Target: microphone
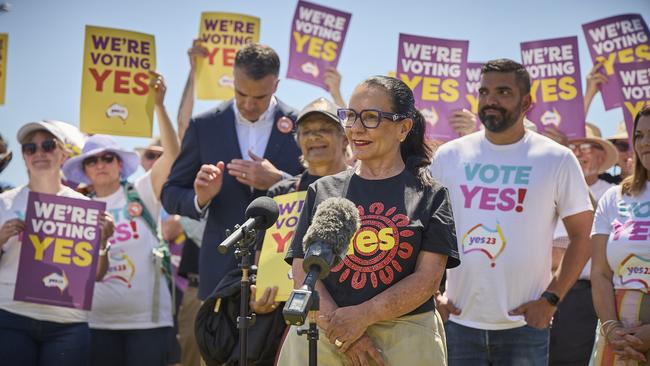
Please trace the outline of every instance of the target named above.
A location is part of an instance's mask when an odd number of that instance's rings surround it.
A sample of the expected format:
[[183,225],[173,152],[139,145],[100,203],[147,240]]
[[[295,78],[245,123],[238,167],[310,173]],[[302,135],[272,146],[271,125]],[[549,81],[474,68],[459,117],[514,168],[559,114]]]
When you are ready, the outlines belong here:
[[[314,290],[316,281],[327,277],[332,267],[337,265],[345,258],[351,239],[360,226],[360,221],[357,207],[350,201],[344,198],[331,197],[319,204],[314,215],[312,222],[303,239],[303,247],[305,252],[303,267],[307,275],[300,289],[293,290],[283,310],[283,316],[288,324],[300,325],[304,323],[308,310],[318,310],[318,296]],[[316,304],[316,309],[311,305]]]
[[245,212],[246,221],[240,226],[235,226],[236,230],[225,239],[218,247],[218,251],[222,254],[227,253],[228,249],[247,235],[251,230],[263,230],[272,226],[276,221],[279,215],[278,207],[275,201],[271,198],[265,196],[261,196],[252,201],[247,208]]

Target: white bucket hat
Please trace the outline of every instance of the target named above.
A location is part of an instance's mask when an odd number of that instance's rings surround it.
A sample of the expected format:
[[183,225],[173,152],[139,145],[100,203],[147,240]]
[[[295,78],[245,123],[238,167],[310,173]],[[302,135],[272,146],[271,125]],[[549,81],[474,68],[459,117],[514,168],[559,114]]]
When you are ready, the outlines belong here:
[[112,152],[119,156],[122,163],[121,178],[125,180],[136,171],[139,165],[139,157],[137,153],[120,147],[114,139],[107,135],[102,135],[98,134],[90,137],[86,141],[81,154],[70,159],[65,162],[62,169],[66,178],[76,183],[80,183],[91,184],[86,175],[83,169],[83,161],[88,157],[106,152]]

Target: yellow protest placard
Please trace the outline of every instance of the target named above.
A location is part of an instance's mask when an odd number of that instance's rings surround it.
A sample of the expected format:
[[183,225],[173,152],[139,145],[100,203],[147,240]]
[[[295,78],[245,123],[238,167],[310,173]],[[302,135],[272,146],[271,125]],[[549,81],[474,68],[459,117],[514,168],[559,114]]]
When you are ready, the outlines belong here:
[[197,67],[197,98],[203,100],[226,100],[234,97],[233,79],[233,68],[236,51],[246,44],[259,42],[260,32],[260,18],[242,14],[215,12],[203,12],[201,17],[199,32],[199,38],[208,50],[208,56],[199,60]]
[[141,137],[152,137],[154,92],[149,90],[149,70],[156,70],[155,45],[154,36],[136,32],[91,26],[86,26],[85,36],[80,118],[80,131],[91,134],[97,133],[115,135]]
[[293,237],[304,202],[307,191],[300,191],[274,197],[274,199],[278,205],[280,214],[275,224],[267,230],[264,239],[262,250],[258,264],[257,281],[256,285],[258,289],[256,296],[258,299],[263,293],[265,288],[269,287],[278,286],[278,292],[276,297],[276,301],[286,301],[288,298],[293,288],[293,282],[290,273],[291,268],[284,260],[287,251],[291,244]]
[[7,64],[7,58],[8,38],[8,34],[0,33],[0,105],[4,105],[5,101],[6,76]]

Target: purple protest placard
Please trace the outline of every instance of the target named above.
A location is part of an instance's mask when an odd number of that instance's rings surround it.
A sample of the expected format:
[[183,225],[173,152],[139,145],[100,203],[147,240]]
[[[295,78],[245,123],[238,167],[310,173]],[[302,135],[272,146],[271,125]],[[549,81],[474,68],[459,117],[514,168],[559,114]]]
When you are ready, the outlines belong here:
[[621,106],[620,93],[617,77],[613,76],[614,72],[614,65],[620,63],[628,63],[645,60],[650,62],[650,33],[647,25],[640,14],[624,14],[588,23],[582,25],[592,61],[604,63],[600,70],[608,77],[608,82],[602,85],[600,89],[603,99],[605,109],[609,110]]
[[467,101],[468,105],[468,109],[475,114],[479,113],[478,112],[478,90],[480,86],[480,78],[481,70],[483,63],[468,62],[466,69],[466,75],[467,79],[466,82],[465,97]]
[[447,141],[459,137],[458,133],[454,131],[448,122],[449,115],[455,110],[460,110],[468,105],[463,95],[466,87],[466,76],[468,41],[450,40],[410,35],[400,33],[399,38],[397,65],[397,77],[406,83],[413,91],[417,108],[420,109],[426,120],[425,136],[429,140]]
[[303,1],[299,1],[297,5],[293,20],[290,41],[290,51],[287,77],[303,81],[327,89],[324,79],[324,75],[328,68],[337,68],[339,59],[351,17],[349,13]]
[[534,123],[541,134],[547,126],[553,126],[561,130],[570,139],[581,138],[585,136],[585,121],[583,95],[581,87],[581,77],[577,41],[577,37],[561,38],[521,43],[521,52],[523,64],[529,72],[531,80],[531,94],[533,105],[526,115]]
[[91,307],[101,234],[98,221],[100,213],[105,210],[105,202],[77,199],[39,193],[29,192],[23,237],[14,296],[14,300],[87,310]]
[[633,136],[633,124],[634,118],[643,107],[647,105],[650,106],[650,61],[645,61],[641,62],[620,64],[615,64],[615,72],[620,89],[619,91],[622,102],[624,117],[629,137]]

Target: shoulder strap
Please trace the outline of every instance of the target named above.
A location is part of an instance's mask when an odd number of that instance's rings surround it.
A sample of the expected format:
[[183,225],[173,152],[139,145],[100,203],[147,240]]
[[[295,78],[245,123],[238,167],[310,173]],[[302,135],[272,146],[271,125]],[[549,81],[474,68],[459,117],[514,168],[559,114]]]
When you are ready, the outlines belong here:
[[154,237],[158,235],[157,225],[156,221],[151,214],[144,203],[139,196],[133,184],[127,181],[122,183],[124,187],[126,193],[127,203],[135,202],[141,205],[142,209],[142,218],[143,218],[154,235]]
[[342,193],[341,197],[343,198],[347,198],[346,197],[351,179],[354,174],[354,170],[353,169],[349,169],[349,174],[346,175],[342,189]]

